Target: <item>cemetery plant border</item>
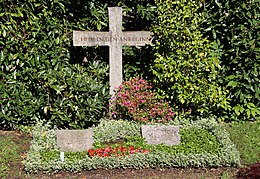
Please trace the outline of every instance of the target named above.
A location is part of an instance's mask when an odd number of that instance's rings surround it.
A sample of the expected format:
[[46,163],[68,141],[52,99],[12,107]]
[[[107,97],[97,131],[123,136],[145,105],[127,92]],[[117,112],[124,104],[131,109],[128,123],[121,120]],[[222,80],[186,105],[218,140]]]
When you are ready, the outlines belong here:
[[[118,158],[114,157],[97,157],[89,158],[87,157],[81,160],[66,160],[62,163],[58,158],[55,160],[51,160],[47,162],[43,162],[39,153],[48,150],[57,150],[55,132],[56,129],[50,129],[50,125],[48,124],[43,125],[43,122],[38,122],[33,132],[33,139],[31,143],[31,146],[26,159],[24,162],[26,171],[31,173],[39,171],[47,172],[64,170],[67,171],[71,171],[90,170],[102,168],[108,169],[121,168],[132,168],[137,169],[161,167],[219,167],[224,166],[228,167],[240,165],[239,153],[235,146],[229,138],[229,134],[214,120],[201,119],[197,121],[178,121],[172,122],[176,125],[178,125],[182,128],[187,128],[194,127],[207,129],[214,135],[220,143],[222,147],[218,155],[206,153],[200,154],[190,154],[186,155],[182,154],[176,154],[176,155],[164,153],[158,153],[150,152],[145,154],[141,153],[133,155]],[[130,135],[134,134],[139,135],[140,131],[138,130],[139,124],[125,121],[111,121],[102,121],[101,126],[93,127],[94,131],[94,139],[98,138],[103,141],[108,141],[108,138],[104,136],[110,131],[111,135],[108,137],[116,138],[121,135],[126,136],[128,135],[129,129],[134,129]],[[112,126],[118,126],[113,130],[109,130]],[[124,129],[125,126],[129,126],[128,127]]]

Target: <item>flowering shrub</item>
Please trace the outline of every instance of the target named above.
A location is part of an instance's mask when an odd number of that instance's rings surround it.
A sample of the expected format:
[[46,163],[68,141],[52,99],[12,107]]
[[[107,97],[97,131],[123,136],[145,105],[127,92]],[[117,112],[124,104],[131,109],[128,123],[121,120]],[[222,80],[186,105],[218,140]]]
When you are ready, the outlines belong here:
[[156,96],[152,89],[151,85],[141,78],[137,77],[125,82],[123,82],[121,86],[119,86],[115,95],[111,99],[110,110],[112,117],[129,118],[137,121],[146,123],[148,122],[165,123],[172,120],[172,118],[175,114],[172,109],[167,102],[165,102],[161,99],[156,98]]
[[148,150],[142,150],[139,148],[135,148],[132,146],[128,147],[124,147],[124,146],[112,148],[108,146],[106,148],[102,149],[103,148],[93,149],[89,149],[88,151],[88,155],[91,157],[97,156],[100,157],[105,157],[114,156],[118,157],[120,156],[131,155],[137,153],[147,153],[150,151]]

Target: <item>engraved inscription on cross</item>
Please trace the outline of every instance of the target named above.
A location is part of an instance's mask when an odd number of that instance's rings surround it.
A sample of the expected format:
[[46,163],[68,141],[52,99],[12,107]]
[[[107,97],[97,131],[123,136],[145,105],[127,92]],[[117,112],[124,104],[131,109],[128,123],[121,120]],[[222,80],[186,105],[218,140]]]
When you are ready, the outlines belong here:
[[122,66],[122,45],[134,46],[138,46],[151,45],[151,33],[148,31],[126,31],[122,32],[122,7],[108,7],[109,17],[109,32],[89,31],[73,31],[73,46],[109,46],[109,65],[110,67],[109,72],[110,94],[113,95],[115,88],[121,85],[123,77]]

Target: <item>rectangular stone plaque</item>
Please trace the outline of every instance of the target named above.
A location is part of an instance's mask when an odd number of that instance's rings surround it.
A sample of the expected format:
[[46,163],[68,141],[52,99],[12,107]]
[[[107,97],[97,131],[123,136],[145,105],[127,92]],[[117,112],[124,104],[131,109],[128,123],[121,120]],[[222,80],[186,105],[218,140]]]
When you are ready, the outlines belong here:
[[141,129],[142,136],[148,144],[156,144],[156,145],[160,144],[164,144],[169,146],[181,144],[180,143],[179,126],[165,126],[147,125],[143,125],[142,124]]
[[89,149],[93,147],[94,140],[93,137],[93,130],[91,129],[88,129],[84,130],[58,130],[56,131],[57,139],[57,146],[59,147],[60,151],[67,152],[71,152],[84,151]]

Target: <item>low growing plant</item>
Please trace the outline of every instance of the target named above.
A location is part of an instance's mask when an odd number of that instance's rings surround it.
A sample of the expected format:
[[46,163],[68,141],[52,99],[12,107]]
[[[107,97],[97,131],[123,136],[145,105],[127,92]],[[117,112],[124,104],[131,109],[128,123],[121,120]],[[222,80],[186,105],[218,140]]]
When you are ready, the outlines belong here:
[[[87,151],[81,152],[78,154],[65,153],[65,161],[61,163],[58,153],[57,147],[54,145],[47,145],[56,139],[52,132],[47,131],[43,139],[46,141],[41,141],[42,135],[49,126],[43,125],[43,122],[35,129],[39,132],[34,132],[35,135],[25,162],[25,170],[29,172],[46,171],[61,171],[59,170],[72,171],[89,170],[101,168],[111,169],[114,168],[132,168],[139,169],[153,167],[207,167],[230,166],[236,166],[240,165],[239,154],[234,145],[229,138],[228,134],[217,122],[207,119],[203,119],[196,121],[172,121],[172,123],[177,123],[181,126],[181,130],[190,130],[195,129],[203,133],[202,138],[206,139],[207,143],[213,142],[214,144],[217,140],[218,145],[210,145],[209,150],[202,151],[190,150],[194,152],[181,152],[185,147],[177,152],[169,152],[166,150],[159,150],[167,147],[165,146],[153,146],[153,148],[146,148],[147,144],[145,144],[144,140],[137,140],[140,136],[140,131],[138,136],[128,135],[123,136],[126,140],[122,146],[134,149],[149,150],[149,153],[138,152],[133,155],[124,155],[124,157],[116,157],[116,155],[111,155],[108,157],[89,157]],[[111,127],[110,121],[105,121],[102,126],[93,127],[94,129],[94,137],[98,132],[101,139],[95,138],[95,142],[103,143],[108,139],[102,136],[102,128],[106,128],[104,131]],[[122,127],[120,130],[110,130],[110,133],[116,133],[120,131],[125,134],[127,134],[128,129],[124,130]],[[130,121],[120,121],[111,121],[111,123],[116,124],[119,122],[126,123],[126,124],[120,126],[130,125]],[[198,148],[199,144],[190,144],[195,147],[194,149]],[[109,145],[111,149],[115,150],[114,146]],[[192,142],[192,132],[189,138]],[[109,136],[118,136],[118,134],[112,134]],[[185,138],[181,141],[187,146],[185,143]],[[106,147],[99,147],[104,151]],[[176,147],[182,148],[181,145]],[[200,137],[196,139],[200,141]],[[208,144],[203,147],[208,147]],[[49,128],[50,131],[54,130]],[[141,125],[133,123],[135,125]],[[171,151],[175,149],[173,147]]]
[[129,119],[143,123],[151,122],[160,123],[165,123],[170,122],[175,114],[169,104],[161,99],[158,99],[152,89],[151,85],[140,77],[136,77],[128,81],[123,82],[118,88],[116,92],[115,96],[112,97],[111,101],[111,105],[110,109],[112,117],[116,118]]
[[130,136],[141,136],[140,131],[140,124],[134,123],[129,121],[121,120],[101,120],[98,126],[93,127],[95,143],[101,143],[113,141],[126,138]]

